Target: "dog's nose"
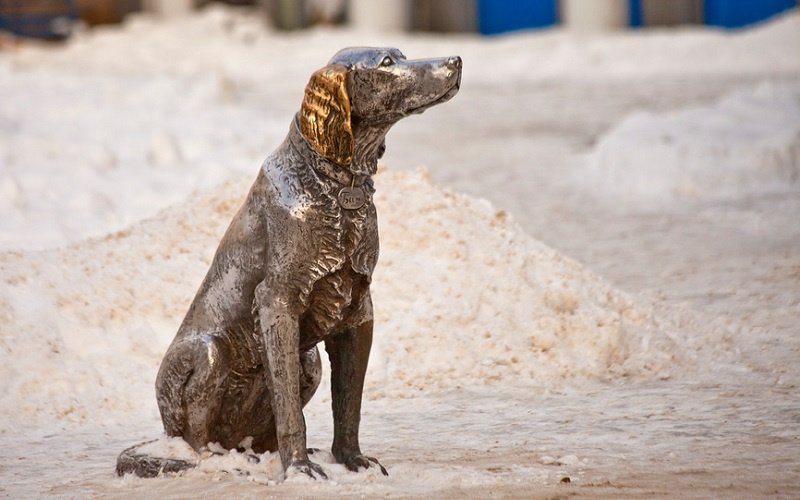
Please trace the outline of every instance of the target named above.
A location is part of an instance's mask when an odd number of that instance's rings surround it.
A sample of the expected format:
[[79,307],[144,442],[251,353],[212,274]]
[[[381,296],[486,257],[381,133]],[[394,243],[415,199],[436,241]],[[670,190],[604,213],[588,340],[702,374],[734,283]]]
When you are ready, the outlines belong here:
[[448,67],[458,70],[462,69],[462,60],[460,56],[452,56],[447,59],[446,63]]

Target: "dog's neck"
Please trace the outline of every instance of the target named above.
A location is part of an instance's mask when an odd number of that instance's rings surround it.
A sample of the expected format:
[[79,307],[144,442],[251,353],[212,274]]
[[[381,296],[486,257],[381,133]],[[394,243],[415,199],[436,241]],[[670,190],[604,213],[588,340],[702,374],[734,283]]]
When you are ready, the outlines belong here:
[[385,150],[385,138],[392,124],[377,125],[373,124],[368,125],[361,121],[353,120],[352,129],[354,141],[354,149],[353,160],[349,168],[353,173],[372,175],[377,171],[377,161],[382,157]]
[[311,164],[316,171],[336,181],[342,185],[360,185],[377,171],[377,161],[383,154],[385,150],[385,136],[392,125],[363,125],[357,122],[352,127],[354,146],[353,159],[350,165],[340,165],[320,155],[314,149],[303,136],[298,123],[298,119],[296,116],[289,133],[290,142],[311,160]]

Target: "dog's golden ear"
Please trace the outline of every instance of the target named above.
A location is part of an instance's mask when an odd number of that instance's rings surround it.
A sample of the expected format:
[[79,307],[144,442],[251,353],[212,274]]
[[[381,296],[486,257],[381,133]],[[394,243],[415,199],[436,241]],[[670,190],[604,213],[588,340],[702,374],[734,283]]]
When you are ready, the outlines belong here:
[[352,162],[354,143],[351,122],[351,114],[347,83],[348,70],[345,66],[332,64],[316,71],[311,77],[306,87],[303,101],[299,115],[300,130],[304,137],[320,155],[338,164],[348,165]]

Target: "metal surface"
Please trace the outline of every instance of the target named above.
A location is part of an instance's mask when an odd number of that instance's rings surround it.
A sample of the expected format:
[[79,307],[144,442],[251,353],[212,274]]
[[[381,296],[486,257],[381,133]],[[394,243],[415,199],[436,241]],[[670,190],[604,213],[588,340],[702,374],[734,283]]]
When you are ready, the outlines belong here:
[[[312,398],[322,375],[317,343],[323,341],[330,360],[334,431],[332,455],[350,470],[381,464],[361,453],[358,439],[362,390],[372,338],[373,318],[369,282],[378,257],[377,218],[371,195],[374,191],[371,177],[385,148],[384,137],[392,125],[402,118],[448,100],[459,90],[462,60],[457,57],[408,61],[398,49],[357,47],[342,50],[310,78],[301,107],[283,144],[265,160],[252,188],[219,245],[210,268],[161,364],[156,383],[157,400],[167,435],[183,437],[197,451],[214,441],[231,450],[251,436],[254,452],[279,451],[285,469],[295,468],[313,477],[326,477],[322,468],[308,459],[303,406]],[[158,470],[152,461],[145,467],[135,467],[137,454],[129,453],[120,473]],[[339,195],[347,187],[348,196]]]

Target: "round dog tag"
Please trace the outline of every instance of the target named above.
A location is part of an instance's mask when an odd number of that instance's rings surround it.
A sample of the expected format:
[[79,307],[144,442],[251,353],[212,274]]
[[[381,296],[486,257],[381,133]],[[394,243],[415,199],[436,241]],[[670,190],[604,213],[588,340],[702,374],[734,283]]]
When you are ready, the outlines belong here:
[[360,187],[343,187],[338,194],[338,200],[341,206],[346,209],[351,210],[359,209],[365,204],[367,197],[365,191]]

